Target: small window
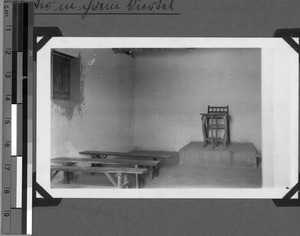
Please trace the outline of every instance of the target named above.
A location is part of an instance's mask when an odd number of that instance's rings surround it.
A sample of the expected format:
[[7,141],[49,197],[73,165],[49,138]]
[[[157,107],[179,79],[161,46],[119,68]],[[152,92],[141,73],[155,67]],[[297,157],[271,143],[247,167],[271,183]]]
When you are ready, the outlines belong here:
[[71,100],[78,100],[80,92],[80,71],[79,58],[71,56],[53,49],[51,54],[52,56],[52,99]]

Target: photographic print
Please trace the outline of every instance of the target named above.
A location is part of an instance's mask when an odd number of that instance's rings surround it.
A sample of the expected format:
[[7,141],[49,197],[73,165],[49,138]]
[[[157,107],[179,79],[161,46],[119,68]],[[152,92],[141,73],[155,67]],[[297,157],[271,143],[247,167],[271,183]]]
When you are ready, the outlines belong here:
[[[144,38],[66,38],[54,38],[38,52],[37,63],[37,181],[54,197],[94,197],[171,198],[175,197],[196,198],[242,198],[271,197],[281,194],[297,182],[297,154],[297,121],[296,117],[297,75],[297,55],[284,43],[275,39]],[[288,84],[282,78],[282,74],[290,79]],[[281,166],[282,160],[291,165]]]

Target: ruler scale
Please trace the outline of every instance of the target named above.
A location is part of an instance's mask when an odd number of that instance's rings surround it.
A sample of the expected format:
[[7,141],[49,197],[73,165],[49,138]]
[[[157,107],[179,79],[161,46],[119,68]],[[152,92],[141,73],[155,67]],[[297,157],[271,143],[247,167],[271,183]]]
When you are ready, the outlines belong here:
[[[4,1],[3,9],[4,17],[3,64],[3,121],[2,176],[2,234],[31,234],[32,206],[32,172],[32,151],[30,151],[30,165],[28,161],[28,141],[32,134],[32,119],[30,129],[28,129],[28,81],[28,68],[32,71],[32,63],[28,63],[32,60],[28,53],[28,49],[32,47],[32,40],[27,39],[33,37],[32,30],[32,16],[30,19],[30,31],[29,28],[29,17],[28,13],[30,6],[32,9],[32,4],[27,2],[8,1]],[[31,35],[27,34],[29,30]],[[31,80],[30,86],[33,85]],[[34,106],[31,102],[30,106]]]
[[4,35],[3,42],[3,104],[3,118],[4,122],[2,132],[2,141],[2,180],[2,233],[6,234],[10,234],[11,224],[11,195],[10,191],[11,185],[11,122],[11,112],[12,90],[12,56],[13,32],[12,34],[13,28],[13,16],[12,18],[13,11],[12,2],[5,2],[3,8],[3,13],[4,17],[3,22]]
[[[20,167],[20,160],[22,163],[22,128],[21,124],[22,118],[22,95],[20,87],[20,82],[22,74],[22,43],[20,39],[22,38],[22,27],[21,23],[22,19],[22,3],[13,2],[13,25],[12,66],[12,114],[11,112],[13,124],[12,122],[12,128],[11,151],[11,158],[16,160],[16,166],[11,166],[16,168]],[[18,202],[11,202],[11,227],[10,234],[17,234],[24,233],[24,227],[22,211],[23,211],[22,206],[25,207],[26,204],[22,204],[23,202],[23,192],[22,185],[17,185],[21,183],[17,181],[17,175],[11,175],[11,185],[16,184],[16,197],[12,195],[11,200],[18,200]],[[22,171],[23,174],[24,168],[20,170],[12,171],[11,173]],[[22,196],[20,200],[20,195]]]

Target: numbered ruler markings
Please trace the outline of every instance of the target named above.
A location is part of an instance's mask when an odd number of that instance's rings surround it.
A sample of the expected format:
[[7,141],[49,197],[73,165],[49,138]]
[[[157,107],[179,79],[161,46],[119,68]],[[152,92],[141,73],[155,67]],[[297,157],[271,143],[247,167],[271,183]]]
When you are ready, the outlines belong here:
[[3,23],[4,32],[3,45],[3,96],[3,118],[4,122],[2,131],[3,135],[2,162],[2,216],[2,233],[7,234],[11,234],[11,112],[12,90],[12,48],[13,32],[13,16],[12,14],[13,10],[12,3],[5,1],[3,5],[3,12],[4,16]]
[[27,166],[26,159],[24,160],[23,152],[27,153],[23,142],[27,142],[23,138],[23,119],[26,120],[26,115],[23,114],[23,97],[27,94],[23,90],[23,65],[24,61],[23,54],[27,47],[24,47],[24,40],[28,35],[24,36],[24,14],[25,16],[24,6],[28,3],[22,2],[16,2],[13,3],[13,10],[15,14],[13,18],[13,51],[12,68],[14,68],[12,76],[12,105],[16,111],[15,122],[16,120],[16,149],[13,158],[16,158],[16,174],[12,180],[16,186],[14,199],[16,207],[12,212],[11,223],[14,227],[11,228],[11,232],[15,234],[26,234],[26,212],[27,208],[26,205],[27,201],[26,194],[27,190],[26,186],[27,180],[27,176],[23,177],[27,170]]

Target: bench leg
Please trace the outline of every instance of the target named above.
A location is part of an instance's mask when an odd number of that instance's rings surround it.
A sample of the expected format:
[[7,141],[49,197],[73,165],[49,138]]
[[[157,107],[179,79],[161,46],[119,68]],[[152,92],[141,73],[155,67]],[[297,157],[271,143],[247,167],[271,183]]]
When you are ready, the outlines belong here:
[[59,172],[60,171],[55,171],[53,172],[52,170],[51,175],[51,181]]
[[118,187],[118,186],[114,179],[113,178],[110,174],[111,173],[105,173],[105,174],[110,181],[113,185],[114,187]]
[[122,188],[122,182],[123,184],[122,175],[121,173],[117,173],[117,186],[118,188]]
[[124,188],[128,188],[129,181],[128,183],[128,181],[127,174],[124,174],[122,186]]

